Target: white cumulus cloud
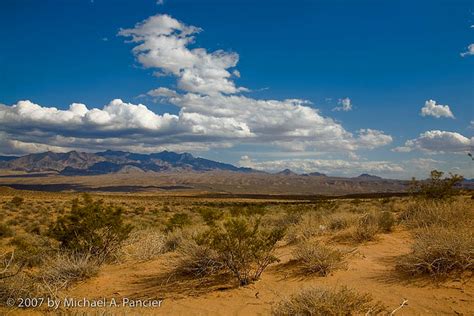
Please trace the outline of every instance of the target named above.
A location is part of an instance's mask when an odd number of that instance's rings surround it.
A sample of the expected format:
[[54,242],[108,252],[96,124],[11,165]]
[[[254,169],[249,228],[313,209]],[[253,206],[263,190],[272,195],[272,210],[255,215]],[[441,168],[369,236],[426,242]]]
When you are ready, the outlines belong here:
[[436,101],[432,100],[427,100],[421,110],[420,115],[423,116],[432,116],[438,118],[444,117],[449,118],[453,118],[454,120],[454,116],[450,109],[451,108],[447,105],[442,105],[436,104]]
[[467,56],[474,55],[474,43],[469,45],[468,44],[467,51],[462,52],[460,55],[463,57]]
[[[237,86],[233,80],[241,75],[236,68],[239,57],[237,53],[220,50],[210,52],[203,48],[193,48],[196,35],[203,30],[197,27],[188,25],[167,15],[154,15],[130,28],[120,30],[119,35],[127,37],[134,46],[132,50],[138,62],[145,67],[154,69],[156,75],[168,75],[176,77],[178,90],[161,87],[148,91],[147,95],[158,101],[165,101],[177,107],[177,114],[157,114],[143,104],[134,104],[115,99],[101,108],[89,108],[83,103],[73,103],[65,110],[37,104],[27,100],[9,106],[0,104],[0,131],[6,139],[38,149],[42,145],[68,149],[117,149],[126,150],[133,148],[137,151],[146,152],[164,148],[181,148],[192,151],[218,147],[229,147],[244,143],[278,147],[288,151],[342,152],[353,153],[360,149],[371,149],[392,143],[392,137],[381,131],[365,128],[353,133],[331,118],[323,115],[307,100],[289,98],[284,100],[256,99],[241,94],[247,89]],[[352,106],[349,97],[340,101],[343,108],[347,109]],[[10,142],[9,150],[22,149]]]
[[429,152],[444,152],[442,153],[451,152],[455,153],[458,152],[463,152],[472,150],[474,143],[474,136],[470,139],[456,132],[443,131],[437,130],[430,130],[432,131],[427,131],[421,134],[417,138],[406,141],[403,146],[395,148],[394,151],[401,152],[408,152],[416,149]]

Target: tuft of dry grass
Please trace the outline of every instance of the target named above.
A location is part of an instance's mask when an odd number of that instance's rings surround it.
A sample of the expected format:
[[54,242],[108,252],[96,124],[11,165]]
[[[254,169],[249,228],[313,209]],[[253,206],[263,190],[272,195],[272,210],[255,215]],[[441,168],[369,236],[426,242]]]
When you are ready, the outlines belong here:
[[186,276],[197,278],[213,275],[222,271],[225,269],[225,264],[221,261],[217,252],[205,245],[199,245],[195,242],[191,240],[187,240],[181,244],[177,250],[178,256],[175,263],[175,273]]
[[333,231],[337,231],[345,229],[351,226],[357,220],[357,216],[351,213],[345,212],[341,212],[339,213],[335,213],[331,214],[325,218],[325,224],[327,228]]
[[161,254],[165,253],[167,249],[166,246],[166,238],[164,234],[160,231],[156,229],[146,229],[144,230],[136,231],[132,232],[129,238],[123,248],[123,250],[127,256],[135,260],[143,261],[147,261],[152,259]]
[[474,231],[469,228],[451,228],[433,226],[424,228],[417,230],[414,236],[415,240],[410,253],[399,258],[396,267],[398,271],[411,275],[415,275],[428,274],[434,276],[438,276],[445,275],[451,272],[462,272],[468,270],[474,271]]
[[316,236],[323,234],[327,228],[322,224],[321,216],[308,213],[303,215],[299,221],[289,226],[286,233],[285,238],[288,244],[293,244],[310,238]]
[[401,221],[409,228],[420,228],[433,226],[446,227],[455,227],[461,225],[471,225],[474,220],[474,208],[472,204],[469,200],[451,200],[453,201],[423,200],[420,199],[410,202],[406,209],[400,214]]
[[344,252],[323,245],[317,242],[312,242],[306,241],[297,245],[293,252],[294,258],[301,264],[302,272],[306,274],[316,274],[320,276],[326,276],[333,271],[345,267]]
[[343,315],[363,314],[368,315],[375,315],[387,311],[381,302],[374,302],[370,294],[361,294],[351,289],[344,287],[332,290],[315,287],[311,287],[305,289],[298,293],[288,298],[281,301],[272,308],[272,313],[274,316],[293,315],[302,315],[325,316],[332,315],[336,316]]
[[88,255],[63,254],[48,262],[43,266],[41,272],[38,277],[42,280],[48,289],[55,291],[66,288],[72,284],[89,278],[97,275],[99,268],[99,263]]

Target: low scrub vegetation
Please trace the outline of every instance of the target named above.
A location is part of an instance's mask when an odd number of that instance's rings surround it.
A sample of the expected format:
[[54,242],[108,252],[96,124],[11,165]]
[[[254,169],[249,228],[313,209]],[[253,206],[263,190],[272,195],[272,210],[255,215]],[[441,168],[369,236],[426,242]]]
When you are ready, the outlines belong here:
[[273,307],[272,314],[275,316],[298,315],[331,316],[360,314],[363,315],[377,315],[387,310],[381,302],[375,302],[369,294],[360,294],[353,290],[346,287],[342,287],[337,289],[331,290],[323,288],[312,287],[303,290],[287,299],[283,300]]
[[430,227],[421,229],[416,232],[414,236],[415,240],[410,253],[399,258],[397,268],[400,271],[412,275],[418,275],[427,274],[435,276],[445,275],[452,272],[474,271],[474,231],[470,228],[458,228],[454,229],[450,228],[432,226]]
[[81,205],[77,199],[73,201],[71,212],[59,218],[50,228],[49,233],[51,237],[59,241],[62,249],[76,253],[87,254],[95,257],[101,262],[111,258],[117,253],[121,244],[128,236],[133,226],[123,223],[122,212],[124,211],[120,208],[104,205],[103,201],[99,200],[94,201],[90,196],[84,195]]
[[277,242],[284,237],[284,230],[281,228],[263,228],[260,224],[260,220],[248,219],[241,217],[228,219],[221,226],[213,228],[203,236],[199,243],[202,245],[208,245],[210,249],[214,250],[230,272],[234,275],[240,285],[246,285],[258,279],[268,265],[278,260],[274,255],[274,251]]
[[418,200],[414,201],[411,201],[405,210],[400,215],[401,220],[408,228],[422,228],[434,226],[443,227],[454,227],[468,225],[473,222],[474,218],[473,206],[469,201],[461,200],[448,201],[430,200]]
[[425,181],[418,181],[413,177],[411,187],[411,192],[421,197],[429,199],[444,199],[449,198],[457,194],[456,186],[463,181],[463,177],[456,174],[451,174],[447,177],[443,178],[444,173],[437,170],[433,170],[430,174],[430,178]]
[[[122,249],[126,256],[139,261],[147,261],[152,259],[159,255],[169,251],[166,244],[167,239],[165,234],[159,230],[150,228],[151,229],[146,229],[132,232],[129,237],[126,241]],[[177,248],[173,245],[173,249]]]
[[316,242],[305,241],[296,246],[296,247],[293,251],[294,258],[300,263],[302,272],[305,274],[316,274],[320,276],[326,276],[333,271],[344,267],[345,265],[343,252],[329,247]]
[[364,213],[357,218],[350,227],[334,235],[333,239],[337,241],[347,241],[356,243],[360,243],[374,240],[378,233],[386,233],[391,231],[395,223],[395,218],[391,212],[385,211],[372,212]]
[[179,256],[178,257],[175,264],[175,272],[180,275],[190,276],[195,278],[199,278],[217,274],[221,272],[226,268],[220,256],[215,250],[204,244],[198,244],[194,241],[188,240],[181,244],[177,250]]
[[87,279],[97,274],[99,267],[98,262],[93,258],[87,255],[77,254],[79,255],[59,255],[54,259],[46,263],[42,270],[42,274],[38,276],[42,282],[43,281],[47,288],[56,292],[60,289],[66,288],[73,283]]

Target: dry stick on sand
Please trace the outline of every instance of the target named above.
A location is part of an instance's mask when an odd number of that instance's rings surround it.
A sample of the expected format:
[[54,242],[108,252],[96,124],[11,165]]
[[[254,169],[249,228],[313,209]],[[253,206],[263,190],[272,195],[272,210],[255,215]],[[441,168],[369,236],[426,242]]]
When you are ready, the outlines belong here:
[[392,315],[390,316],[395,315],[396,312],[401,309],[405,306],[408,305],[408,301],[407,299],[403,299],[403,301],[399,307],[398,307],[389,314]]

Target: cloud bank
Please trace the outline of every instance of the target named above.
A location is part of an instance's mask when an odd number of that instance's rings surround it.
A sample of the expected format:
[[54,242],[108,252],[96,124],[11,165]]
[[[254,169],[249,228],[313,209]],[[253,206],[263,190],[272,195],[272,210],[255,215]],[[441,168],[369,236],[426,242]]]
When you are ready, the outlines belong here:
[[258,170],[262,170],[274,172],[289,169],[296,172],[304,173],[308,173],[316,171],[327,174],[353,175],[363,173],[398,173],[405,170],[398,164],[387,161],[352,161],[333,159],[302,159],[280,160],[262,161],[258,162],[253,160],[248,156],[242,156],[239,162],[239,166],[253,168]]
[[394,151],[401,152],[409,152],[414,150],[418,150],[435,153],[456,153],[465,152],[473,149],[474,145],[474,136],[470,139],[456,132],[443,131],[437,130],[432,130],[420,134],[417,138],[406,141],[403,146],[395,148]]
[[[241,76],[236,68],[239,58],[238,53],[219,50],[211,52],[203,48],[193,48],[195,37],[202,30],[198,27],[187,25],[165,14],[150,17],[130,28],[121,29],[118,34],[127,38],[133,46],[132,52],[143,67],[154,69],[157,76],[174,76],[177,81],[177,91],[164,87],[159,87],[147,92],[148,96],[174,105],[179,109],[177,114],[156,114],[143,104],[134,104],[115,99],[101,108],[89,108],[83,103],[73,103],[65,110],[39,105],[27,100],[9,106],[0,104],[0,131],[7,140],[2,153],[20,153],[28,151],[41,151],[46,148],[63,149],[101,150],[107,148],[147,152],[165,149],[199,151],[217,147],[231,147],[241,143],[259,144],[281,148],[288,151],[312,150],[322,152],[348,151],[352,152],[361,149],[372,149],[392,143],[392,137],[382,131],[364,128],[354,133],[347,131],[342,125],[331,118],[323,115],[306,100],[298,99],[274,100],[255,99],[242,94],[247,88],[238,86],[234,81]],[[350,98],[341,100],[342,107],[351,107]]]

